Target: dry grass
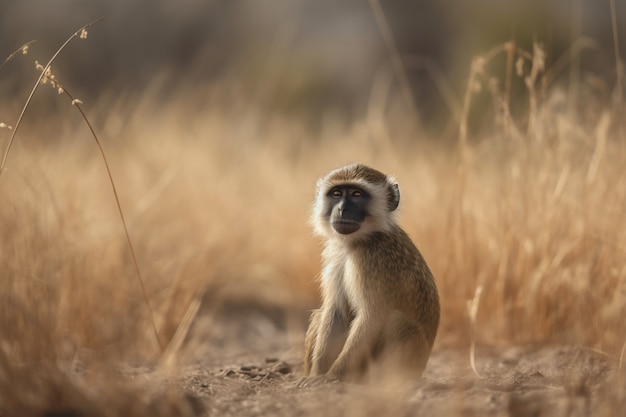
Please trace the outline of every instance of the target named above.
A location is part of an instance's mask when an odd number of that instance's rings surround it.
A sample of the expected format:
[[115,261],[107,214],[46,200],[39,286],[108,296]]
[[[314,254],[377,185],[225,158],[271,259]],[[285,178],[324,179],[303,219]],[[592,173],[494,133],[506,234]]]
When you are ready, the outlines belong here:
[[[437,278],[443,309],[438,346],[467,347],[473,335],[466,305],[480,286],[483,292],[475,316],[475,339],[482,344],[511,346],[535,343],[581,344],[604,352],[617,362],[626,338],[626,143],[625,127],[617,106],[598,110],[594,103],[581,109],[585,115],[566,113],[562,95],[555,87],[540,96],[530,83],[531,115],[523,130],[506,111],[506,123],[472,141],[464,125],[462,151],[416,138],[390,138],[390,128],[380,116],[345,128],[331,123],[317,135],[301,128],[298,123],[273,115],[260,126],[254,103],[224,110],[207,89],[162,101],[155,92],[127,102],[107,98],[89,107],[98,117],[100,132],[162,339],[170,340],[196,296],[205,293],[280,306],[294,312],[315,305],[319,247],[307,224],[316,176],[345,162],[360,161],[397,176],[403,197],[399,219],[424,253]],[[45,408],[62,392],[60,403],[106,402],[116,395],[80,388],[69,372],[79,365],[102,371],[101,363],[154,363],[160,355],[102,161],[88,133],[69,109],[66,115],[38,115],[40,121],[23,127],[0,181],[0,391],[15,402],[0,407],[12,410],[28,404],[30,411]],[[49,125],[54,125],[59,137],[49,137]],[[467,96],[465,118],[472,106]],[[123,398],[119,410],[128,410]]]

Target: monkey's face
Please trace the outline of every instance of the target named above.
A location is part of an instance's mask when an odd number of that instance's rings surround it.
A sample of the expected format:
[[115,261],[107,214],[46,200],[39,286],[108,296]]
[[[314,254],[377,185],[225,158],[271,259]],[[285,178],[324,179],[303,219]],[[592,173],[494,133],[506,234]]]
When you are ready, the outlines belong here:
[[371,197],[364,189],[353,184],[339,185],[332,187],[326,195],[326,216],[329,221],[332,228],[340,234],[345,235],[352,234],[360,229],[368,214],[367,210]]
[[340,244],[348,244],[365,238],[373,233],[389,231],[395,224],[394,212],[398,206],[400,197],[398,186],[394,178],[361,164],[351,164],[331,171],[317,181],[317,195],[312,217],[313,225],[317,234],[328,239],[339,239]]

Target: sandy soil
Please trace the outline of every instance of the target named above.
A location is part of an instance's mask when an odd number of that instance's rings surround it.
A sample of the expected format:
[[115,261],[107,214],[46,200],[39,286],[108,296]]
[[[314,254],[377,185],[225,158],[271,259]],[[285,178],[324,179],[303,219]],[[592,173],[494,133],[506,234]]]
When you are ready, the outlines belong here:
[[177,382],[178,386],[191,396],[191,402],[200,415],[252,416],[263,415],[293,416],[324,415],[418,415],[441,416],[457,415],[470,416],[543,416],[576,416],[597,415],[600,392],[609,382],[610,366],[595,353],[571,347],[542,349],[534,352],[506,351],[498,355],[493,353],[480,359],[487,371],[478,379],[464,363],[463,358],[456,351],[438,351],[434,353],[428,369],[416,388],[405,394],[387,391],[381,387],[368,387],[336,383],[305,389],[297,389],[294,385],[299,375],[298,365],[261,356],[231,359],[232,366],[190,367]]
[[[76,371],[71,390],[62,380],[60,390],[48,390],[54,397],[63,394],[64,401],[53,401],[59,406],[20,415],[75,416],[309,416],[508,416],[522,417],[553,416],[618,416],[626,409],[626,374],[618,372],[616,359],[587,348],[572,346],[545,346],[532,349],[478,347],[476,357],[479,376],[470,369],[467,349],[444,348],[436,346],[423,377],[399,390],[380,385],[368,386],[339,383],[330,383],[298,390],[295,384],[301,375],[302,335],[289,327],[303,325],[306,317],[301,313],[297,318],[280,310],[250,308],[240,306],[223,308],[218,314],[202,312],[192,327],[185,345],[176,357],[180,361],[167,368],[151,365],[125,364],[120,372],[114,371],[121,378],[85,389],[89,374],[95,372],[88,368]],[[5,414],[0,406],[0,416],[14,414],[8,410]]]
[[[387,389],[383,386],[365,386],[337,383],[302,389],[295,388],[295,383],[301,375],[301,347],[296,339],[288,336],[280,319],[252,311],[242,312],[230,311],[222,320],[214,321],[210,329],[204,327],[206,340],[213,341],[203,345],[204,352],[194,351],[196,363],[185,367],[180,375],[168,381],[188,396],[189,415],[252,416],[377,416],[381,415],[424,416],[567,416],[612,415],[625,405],[626,385],[616,370],[616,361],[600,352],[577,346],[547,346],[530,349],[513,348],[491,349],[479,346],[476,357],[479,377],[470,369],[468,350],[436,348],[422,378],[401,392]],[[198,321],[194,331],[197,338],[201,333],[202,321]]]

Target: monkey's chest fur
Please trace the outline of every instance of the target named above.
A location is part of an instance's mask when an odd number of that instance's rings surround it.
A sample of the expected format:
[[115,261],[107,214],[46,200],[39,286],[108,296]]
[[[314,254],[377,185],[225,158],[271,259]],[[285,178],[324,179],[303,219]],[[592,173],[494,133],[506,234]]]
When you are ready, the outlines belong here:
[[333,302],[325,307],[334,309],[349,321],[360,315],[366,315],[368,320],[383,323],[391,316],[401,314],[405,319],[421,326],[430,342],[434,341],[439,321],[439,302],[436,286],[432,275],[421,254],[402,229],[397,228],[391,233],[375,233],[368,239],[352,242],[348,245],[344,242],[329,242],[324,254],[327,268],[322,273],[322,284],[325,300]]

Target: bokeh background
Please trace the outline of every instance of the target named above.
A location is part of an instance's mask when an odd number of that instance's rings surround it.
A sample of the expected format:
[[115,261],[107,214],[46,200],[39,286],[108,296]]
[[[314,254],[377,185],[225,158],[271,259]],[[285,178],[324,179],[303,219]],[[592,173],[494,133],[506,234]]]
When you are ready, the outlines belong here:
[[[312,2],[299,0],[233,1],[183,0],[179,2],[138,0],[126,1],[9,1],[0,4],[0,49],[8,53],[29,40],[36,39],[33,50],[41,51],[41,60],[78,27],[97,17],[106,19],[90,34],[89,42],[75,45],[64,52],[55,65],[62,72],[64,80],[83,96],[91,100],[106,95],[140,94],[158,81],[163,93],[215,83],[225,84],[222,100],[243,96],[268,112],[288,113],[318,125],[328,114],[336,114],[345,121],[359,120],[365,114],[373,86],[390,68],[390,60],[381,31],[369,2],[350,0],[339,3],[326,0]],[[585,38],[580,56],[581,73],[596,78],[597,88],[611,89],[615,84],[615,63],[609,2],[552,0],[546,1],[480,0],[462,3],[444,0],[436,2],[387,1],[381,5],[399,52],[406,61],[406,70],[422,124],[439,134],[451,117],[447,93],[459,99],[464,90],[471,58],[507,41],[514,41],[527,50],[532,50],[532,41],[543,43],[549,67]],[[31,62],[22,60],[3,71],[3,96],[14,94],[29,83],[28,73]],[[433,71],[445,78],[451,90],[443,92],[433,80]],[[626,16],[624,7],[616,7],[616,18],[621,22]],[[559,81],[569,76],[566,67],[558,75]],[[623,38],[626,32],[621,24],[617,28]]]
[[[626,8],[619,2],[589,0],[432,2],[383,1],[146,1],[10,0],[0,2],[0,62],[32,39],[27,55],[19,53],[0,67],[0,123],[0,149],[7,157],[0,183],[0,387],[17,409],[46,410],[49,398],[83,382],[66,382],[77,368],[90,369],[91,387],[99,387],[112,364],[196,364],[247,352],[300,352],[308,312],[320,302],[316,284],[321,246],[308,224],[316,178],[341,164],[360,161],[397,176],[402,194],[399,221],[423,252],[436,277],[442,302],[442,321],[435,348],[466,351],[472,342],[484,347],[582,345],[622,365],[626,340],[626,128],[623,115]],[[52,64],[52,74],[81,104],[104,150],[138,262],[133,261],[101,153],[75,106],[48,84],[39,86],[17,131],[17,118],[38,75],[34,62],[45,63],[73,32],[97,17],[105,18],[90,28],[87,39],[73,39]]]

